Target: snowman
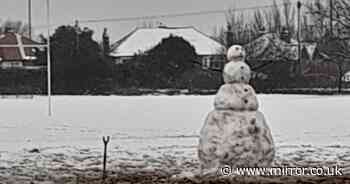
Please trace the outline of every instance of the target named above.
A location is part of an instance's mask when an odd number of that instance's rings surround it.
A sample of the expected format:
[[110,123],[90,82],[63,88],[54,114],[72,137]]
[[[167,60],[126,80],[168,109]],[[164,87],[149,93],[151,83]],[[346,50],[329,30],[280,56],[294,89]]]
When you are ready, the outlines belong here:
[[227,58],[229,62],[225,65],[223,72],[223,76],[225,84],[221,86],[216,95],[214,101],[214,110],[209,113],[200,132],[200,137],[198,149],[198,154],[200,165],[200,172],[205,175],[210,174],[217,174],[220,168],[228,166],[235,168],[260,167],[269,167],[274,158],[275,152],[274,144],[270,130],[262,113],[258,110],[259,104],[254,89],[248,84],[251,76],[251,71],[248,65],[244,62],[245,56],[245,52],[241,46],[235,45],[230,47],[227,53]]

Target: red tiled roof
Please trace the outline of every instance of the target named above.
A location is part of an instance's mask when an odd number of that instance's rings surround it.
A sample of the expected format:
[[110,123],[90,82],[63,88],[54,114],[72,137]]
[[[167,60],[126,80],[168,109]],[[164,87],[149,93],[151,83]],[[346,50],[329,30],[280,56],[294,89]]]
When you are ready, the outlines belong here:
[[16,36],[16,33],[7,33],[0,35],[0,44],[7,44],[9,45],[18,44]]
[[40,43],[36,42],[18,34],[10,32],[11,33],[7,33],[0,35],[0,46],[3,45],[12,45],[17,47],[0,47],[0,57],[2,61],[6,61],[5,60],[9,61],[14,60],[19,61],[19,60],[23,61],[28,60],[33,60],[35,55],[33,48],[27,47],[23,47],[23,45],[40,45]]

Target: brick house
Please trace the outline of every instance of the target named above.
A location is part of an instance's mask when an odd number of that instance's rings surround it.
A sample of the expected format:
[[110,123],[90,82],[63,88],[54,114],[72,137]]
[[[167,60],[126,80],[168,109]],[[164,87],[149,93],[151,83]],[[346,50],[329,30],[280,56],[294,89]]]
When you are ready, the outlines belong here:
[[[319,77],[326,77],[334,79],[337,74],[337,67],[334,63],[326,62],[321,55],[319,51],[319,45],[315,42],[308,42],[304,41],[300,43],[301,51],[301,62],[302,63],[298,64],[298,42],[292,39],[286,40],[282,37],[274,33],[266,33],[246,45],[245,46],[248,55],[247,59],[251,61],[255,64],[259,65],[259,63],[269,62],[273,64],[288,63],[290,67],[289,71],[292,76],[296,69],[295,67],[299,65],[301,74],[306,77],[316,78]],[[269,68],[265,67],[262,72],[268,72]]]
[[5,33],[0,35],[0,68],[5,69],[11,69],[15,68],[20,69],[40,69],[34,65],[34,63],[37,59],[36,55],[37,49],[33,47],[27,47],[24,45],[41,45],[41,44],[19,34],[9,31]]

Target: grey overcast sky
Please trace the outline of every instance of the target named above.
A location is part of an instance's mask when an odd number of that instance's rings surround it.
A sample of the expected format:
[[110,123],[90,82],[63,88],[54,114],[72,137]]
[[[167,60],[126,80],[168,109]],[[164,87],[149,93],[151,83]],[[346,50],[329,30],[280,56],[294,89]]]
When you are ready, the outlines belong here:
[[[224,10],[232,7],[239,8],[243,8],[255,6],[271,5],[273,0],[146,0],[59,0],[50,0],[53,27],[64,24],[73,24],[74,20],[78,19],[83,20],[89,19],[112,18],[140,16],[167,14],[207,10]],[[211,14],[207,15],[194,16],[154,20],[159,21],[168,26],[195,26],[200,30],[208,34],[212,34],[215,28],[223,24],[225,18],[225,14]],[[132,30],[136,27],[141,25],[145,21],[122,22],[107,22],[83,24],[80,26],[87,26],[95,30],[95,39],[100,40],[103,28],[107,27],[111,38],[111,42],[115,41]],[[27,0],[0,0],[0,22],[8,19],[13,20],[18,20],[27,21]],[[46,0],[32,0],[32,19],[35,35],[46,31],[41,26],[45,24],[45,8]],[[283,0],[275,0],[279,3]]]

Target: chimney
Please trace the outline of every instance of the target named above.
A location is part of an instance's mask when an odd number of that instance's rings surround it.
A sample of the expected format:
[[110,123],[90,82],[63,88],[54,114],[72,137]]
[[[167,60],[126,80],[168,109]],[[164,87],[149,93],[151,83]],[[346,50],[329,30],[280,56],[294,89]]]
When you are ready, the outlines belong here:
[[4,33],[14,33],[15,32],[13,28],[8,26],[7,25],[4,29]]
[[104,28],[103,34],[102,37],[103,44],[102,42],[103,52],[104,56],[108,56],[110,49],[110,45],[109,36],[107,32],[107,28]]
[[265,27],[260,27],[258,31],[258,36],[262,36],[268,32],[266,30]]
[[280,35],[280,39],[288,43],[291,43],[291,35],[288,29],[289,28],[283,27],[281,32]]
[[80,21],[76,20],[75,21],[74,27],[76,34],[80,34],[82,31],[80,27],[79,22]]

